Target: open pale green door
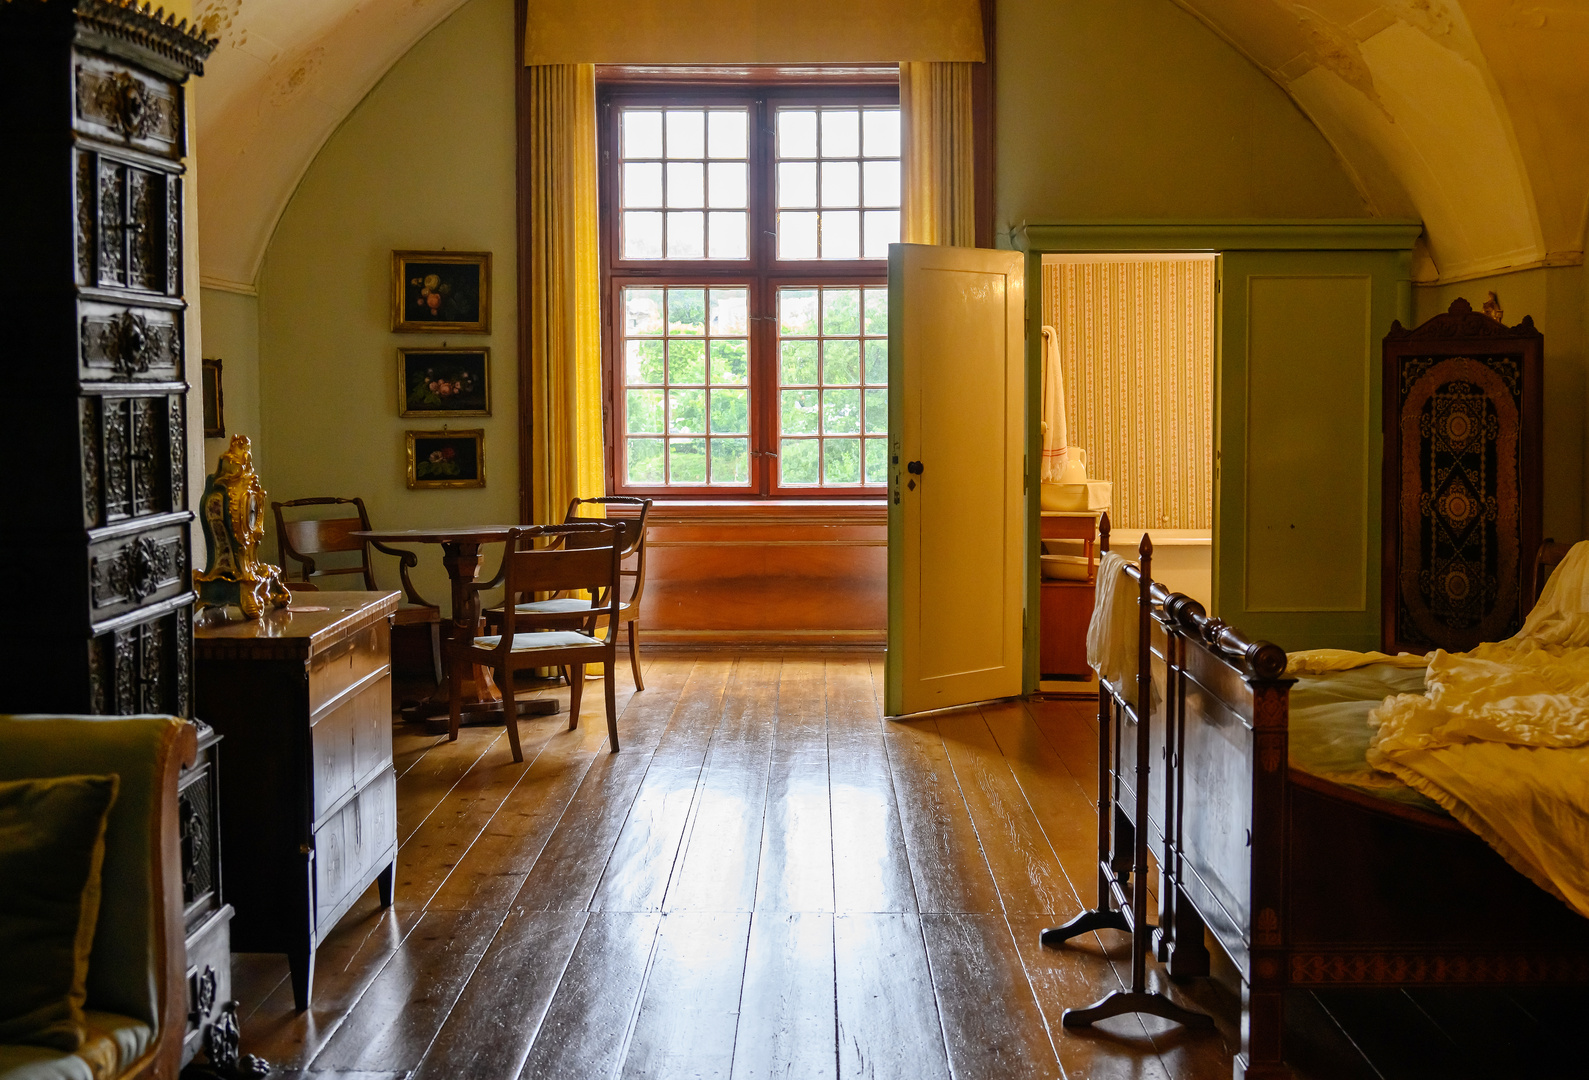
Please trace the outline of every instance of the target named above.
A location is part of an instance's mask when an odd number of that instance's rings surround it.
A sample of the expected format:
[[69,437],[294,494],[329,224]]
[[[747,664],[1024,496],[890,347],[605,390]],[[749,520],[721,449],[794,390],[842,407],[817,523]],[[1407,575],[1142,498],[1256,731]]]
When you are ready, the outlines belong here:
[[889,602],[886,713],[898,716],[1022,693],[1026,516],[1024,454],[1026,437],[1025,258],[1019,252],[917,245],[892,245],[889,262]]
[[1372,649],[1380,642],[1381,488],[1381,342],[1394,319],[1410,322],[1410,253],[1405,250],[1226,250],[1220,259],[1213,574],[1214,614],[1247,633],[1291,649],[1326,647]]

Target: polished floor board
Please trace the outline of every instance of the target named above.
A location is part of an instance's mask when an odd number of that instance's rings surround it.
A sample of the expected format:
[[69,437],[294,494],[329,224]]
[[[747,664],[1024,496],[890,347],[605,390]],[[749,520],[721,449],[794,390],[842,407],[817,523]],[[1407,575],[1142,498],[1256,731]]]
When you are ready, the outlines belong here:
[[[522,722],[524,763],[513,763],[501,728],[466,728],[456,743],[397,723],[394,738],[400,843],[395,904],[384,911],[368,891],[318,950],[313,1009],[295,1013],[283,957],[239,953],[233,968],[245,1049],[273,1061],[278,1076],[313,1080],[441,1080],[445,1078],[720,1078],[724,1080],[997,1080],[1052,1077],[1225,1080],[1238,1039],[1236,998],[1216,980],[1173,986],[1150,964],[1154,985],[1215,1015],[1219,1030],[1200,1034],[1128,1015],[1084,1031],[1063,1028],[1061,1014],[1122,987],[1128,973],[1128,939],[1107,930],[1053,950],[1039,946],[1038,932],[1088,907],[1095,895],[1096,714],[1092,702],[1038,700],[987,705],[899,723],[883,718],[881,657],[796,653],[647,654],[644,692],[634,693],[626,664],[618,672],[621,753],[608,753],[598,683],[586,693],[580,727],[568,731],[566,712]],[[1536,994],[1484,998],[1458,991],[1307,996],[1293,1006],[1293,1039],[1304,1080],[1491,1075],[1532,1051],[1554,1065],[1575,1062],[1572,1005]],[[567,702],[568,689],[543,687],[521,694]],[[1485,1035],[1486,1016],[1510,1029],[1503,1037]]]

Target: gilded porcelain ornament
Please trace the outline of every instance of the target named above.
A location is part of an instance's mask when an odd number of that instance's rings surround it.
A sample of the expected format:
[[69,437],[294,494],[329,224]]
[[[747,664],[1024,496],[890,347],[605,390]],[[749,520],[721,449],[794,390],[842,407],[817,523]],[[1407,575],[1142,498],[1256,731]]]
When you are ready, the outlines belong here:
[[263,537],[263,510],[267,498],[252,465],[250,440],[242,434],[232,436],[229,449],[221,455],[215,473],[208,477],[201,501],[201,522],[208,551],[205,571],[194,574],[202,610],[220,610],[226,619],[255,619],[274,609],[285,608],[291,599],[278,567],[259,560],[258,547]]

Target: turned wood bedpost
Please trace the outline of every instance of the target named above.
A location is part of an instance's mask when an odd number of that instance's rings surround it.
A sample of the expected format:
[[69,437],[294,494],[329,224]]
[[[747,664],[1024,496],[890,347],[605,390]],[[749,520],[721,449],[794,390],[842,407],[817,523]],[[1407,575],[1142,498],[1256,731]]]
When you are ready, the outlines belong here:
[[1241,1044],[1234,1071],[1238,1080],[1288,1080],[1293,1075],[1284,1064],[1284,996],[1289,974],[1288,912],[1287,907],[1289,807],[1287,793],[1289,750],[1289,682],[1285,680],[1285,653],[1276,646],[1265,643],[1249,643],[1246,653],[1254,745],[1252,781],[1250,848],[1252,852],[1251,874],[1249,978],[1244,988]]
[[1145,531],[1139,547],[1141,593],[1137,607],[1138,633],[1136,696],[1137,743],[1134,765],[1134,789],[1136,800],[1132,893],[1133,925],[1132,974],[1131,990],[1143,993],[1146,983],[1145,961],[1148,948],[1148,857],[1149,835],[1147,785],[1150,781],[1151,670],[1151,585],[1152,541]]

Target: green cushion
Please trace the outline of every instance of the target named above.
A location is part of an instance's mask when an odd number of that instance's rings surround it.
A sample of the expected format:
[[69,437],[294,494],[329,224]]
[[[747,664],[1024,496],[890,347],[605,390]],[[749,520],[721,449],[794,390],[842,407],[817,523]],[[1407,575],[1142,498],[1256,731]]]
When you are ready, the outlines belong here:
[[166,716],[119,717],[0,716],[0,780],[69,774],[117,774],[120,778],[119,794],[109,816],[103,872],[104,887],[88,980],[88,1005],[137,1020],[158,1029],[156,974],[158,943],[153,895],[156,854],[153,849],[156,800],[162,796],[162,765],[173,732],[185,722]]
[[127,1017],[90,1010],[86,1012],[89,1035],[84,1045],[74,1054],[36,1046],[19,1045],[0,1045],[0,1080],[106,1080],[123,1074],[149,1050],[153,1040],[153,1032],[149,1026]]
[[87,1034],[83,1013],[90,954],[100,903],[100,877],[108,812],[117,795],[118,776],[71,776],[0,782],[0,1043],[26,1043],[75,1052]]
[[0,1045],[0,1080],[95,1080],[92,1069],[84,1059],[73,1054],[41,1047],[20,1045]]

